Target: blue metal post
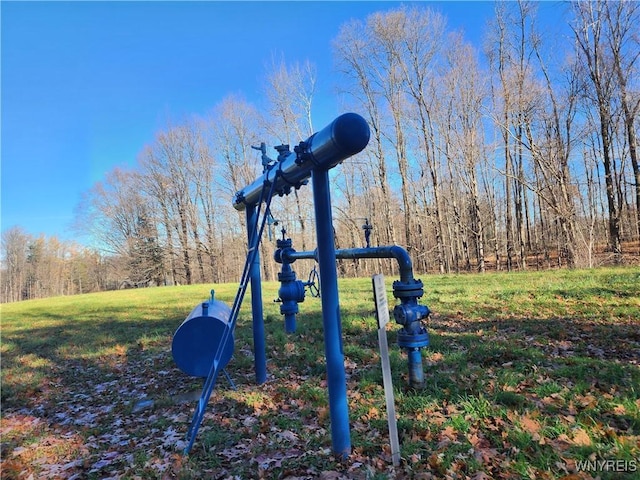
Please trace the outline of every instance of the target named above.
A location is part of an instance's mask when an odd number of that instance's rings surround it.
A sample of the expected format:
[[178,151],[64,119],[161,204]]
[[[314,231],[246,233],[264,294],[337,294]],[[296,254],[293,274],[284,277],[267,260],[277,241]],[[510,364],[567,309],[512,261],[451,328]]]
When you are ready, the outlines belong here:
[[336,456],[347,457],[351,452],[351,446],[346,382],[338,288],[333,226],[328,169],[319,168],[312,171],[312,180],[316,226],[318,264],[322,291],[321,300],[323,320],[326,364],[333,452]]
[[[253,329],[254,353],[256,383],[261,384],[266,381],[266,353],[263,312],[261,283],[260,262],[260,258],[259,251],[257,251],[250,271],[251,297]],[[257,235],[258,215],[258,206],[253,205],[246,208],[246,214],[248,238],[248,244],[250,248],[255,242],[255,236]]]

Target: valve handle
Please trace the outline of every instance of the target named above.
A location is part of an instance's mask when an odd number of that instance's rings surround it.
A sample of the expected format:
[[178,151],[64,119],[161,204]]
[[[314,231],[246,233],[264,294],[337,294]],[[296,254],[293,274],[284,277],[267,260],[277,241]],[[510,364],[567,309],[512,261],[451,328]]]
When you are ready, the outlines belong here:
[[319,298],[320,296],[319,275],[317,270],[315,266],[314,266],[309,275],[308,281],[304,284],[308,289],[311,296],[315,298]]

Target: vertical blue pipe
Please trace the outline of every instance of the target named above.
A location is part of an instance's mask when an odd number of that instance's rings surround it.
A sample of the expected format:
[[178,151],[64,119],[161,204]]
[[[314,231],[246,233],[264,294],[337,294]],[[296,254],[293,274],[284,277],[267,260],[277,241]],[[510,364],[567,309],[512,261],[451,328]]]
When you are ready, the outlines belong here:
[[421,349],[419,348],[407,348],[408,357],[409,379],[410,385],[416,387],[421,387],[424,383],[424,372],[422,360]]
[[[253,330],[255,375],[257,384],[263,384],[266,380],[266,353],[262,299],[259,249],[255,255],[250,272],[251,295]],[[256,240],[258,220],[257,206],[246,207],[246,214],[249,249],[253,246],[258,248]]]
[[321,298],[323,321],[326,364],[333,452],[336,456],[347,457],[351,452],[351,446],[346,381],[339,300],[333,226],[328,171],[324,169],[313,169],[312,174],[312,180],[316,226],[317,246],[317,252],[322,293]]
[[291,333],[295,333],[296,331],[296,315],[294,314],[284,314],[284,319],[285,333],[289,334]]

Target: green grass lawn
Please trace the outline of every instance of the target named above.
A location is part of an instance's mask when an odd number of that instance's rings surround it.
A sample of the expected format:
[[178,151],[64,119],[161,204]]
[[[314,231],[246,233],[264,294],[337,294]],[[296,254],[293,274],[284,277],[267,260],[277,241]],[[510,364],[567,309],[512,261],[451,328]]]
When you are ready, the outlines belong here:
[[[297,333],[286,335],[275,299],[279,283],[263,284],[269,379],[260,387],[254,382],[250,302],[246,298],[236,332],[235,353],[227,369],[237,389],[220,376],[191,455],[183,458],[184,439],[203,381],[186,376],[174,367],[170,350],[172,334],[195,305],[208,297],[212,286],[202,285],[119,291],[8,304],[1,306],[2,414],[2,478],[158,478],[280,478],[553,479],[640,479],[640,268],[607,269],[474,275],[422,276],[426,292],[422,300],[433,311],[428,325],[432,345],[423,351],[426,382],[423,390],[408,389],[406,357],[395,345],[397,326],[391,321],[388,329],[402,457],[399,468],[391,463],[370,278],[339,281],[353,453],[347,460],[332,458],[319,298],[308,298],[300,306]],[[215,285],[216,298],[231,304],[238,285]],[[141,400],[153,399],[153,406],[139,410]],[[386,279],[391,304],[391,278]]]

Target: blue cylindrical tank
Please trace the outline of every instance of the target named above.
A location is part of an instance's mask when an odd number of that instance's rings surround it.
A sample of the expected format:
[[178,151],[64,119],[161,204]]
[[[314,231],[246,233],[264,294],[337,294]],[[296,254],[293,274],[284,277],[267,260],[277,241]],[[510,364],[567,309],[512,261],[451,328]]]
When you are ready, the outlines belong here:
[[210,371],[214,357],[219,348],[222,348],[220,360],[219,369],[224,368],[231,358],[234,348],[233,332],[229,324],[231,309],[223,302],[211,299],[196,306],[178,328],[173,336],[172,347],[173,359],[180,370],[189,375],[197,377],[207,377]]
[[370,129],[365,119],[356,113],[345,113],[338,117],[321,131],[317,132],[303,142],[282,158],[251,184],[237,192],[233,201],[234,208],[240,211],[252,205],[261,203],[262,193],[265,185],[275,182],[274,192],[281,196],[290,192],[292,187],[298,188],[306,182],[314,169],[330,169],[351,156],[363,150],[368,144],[370,137]]

